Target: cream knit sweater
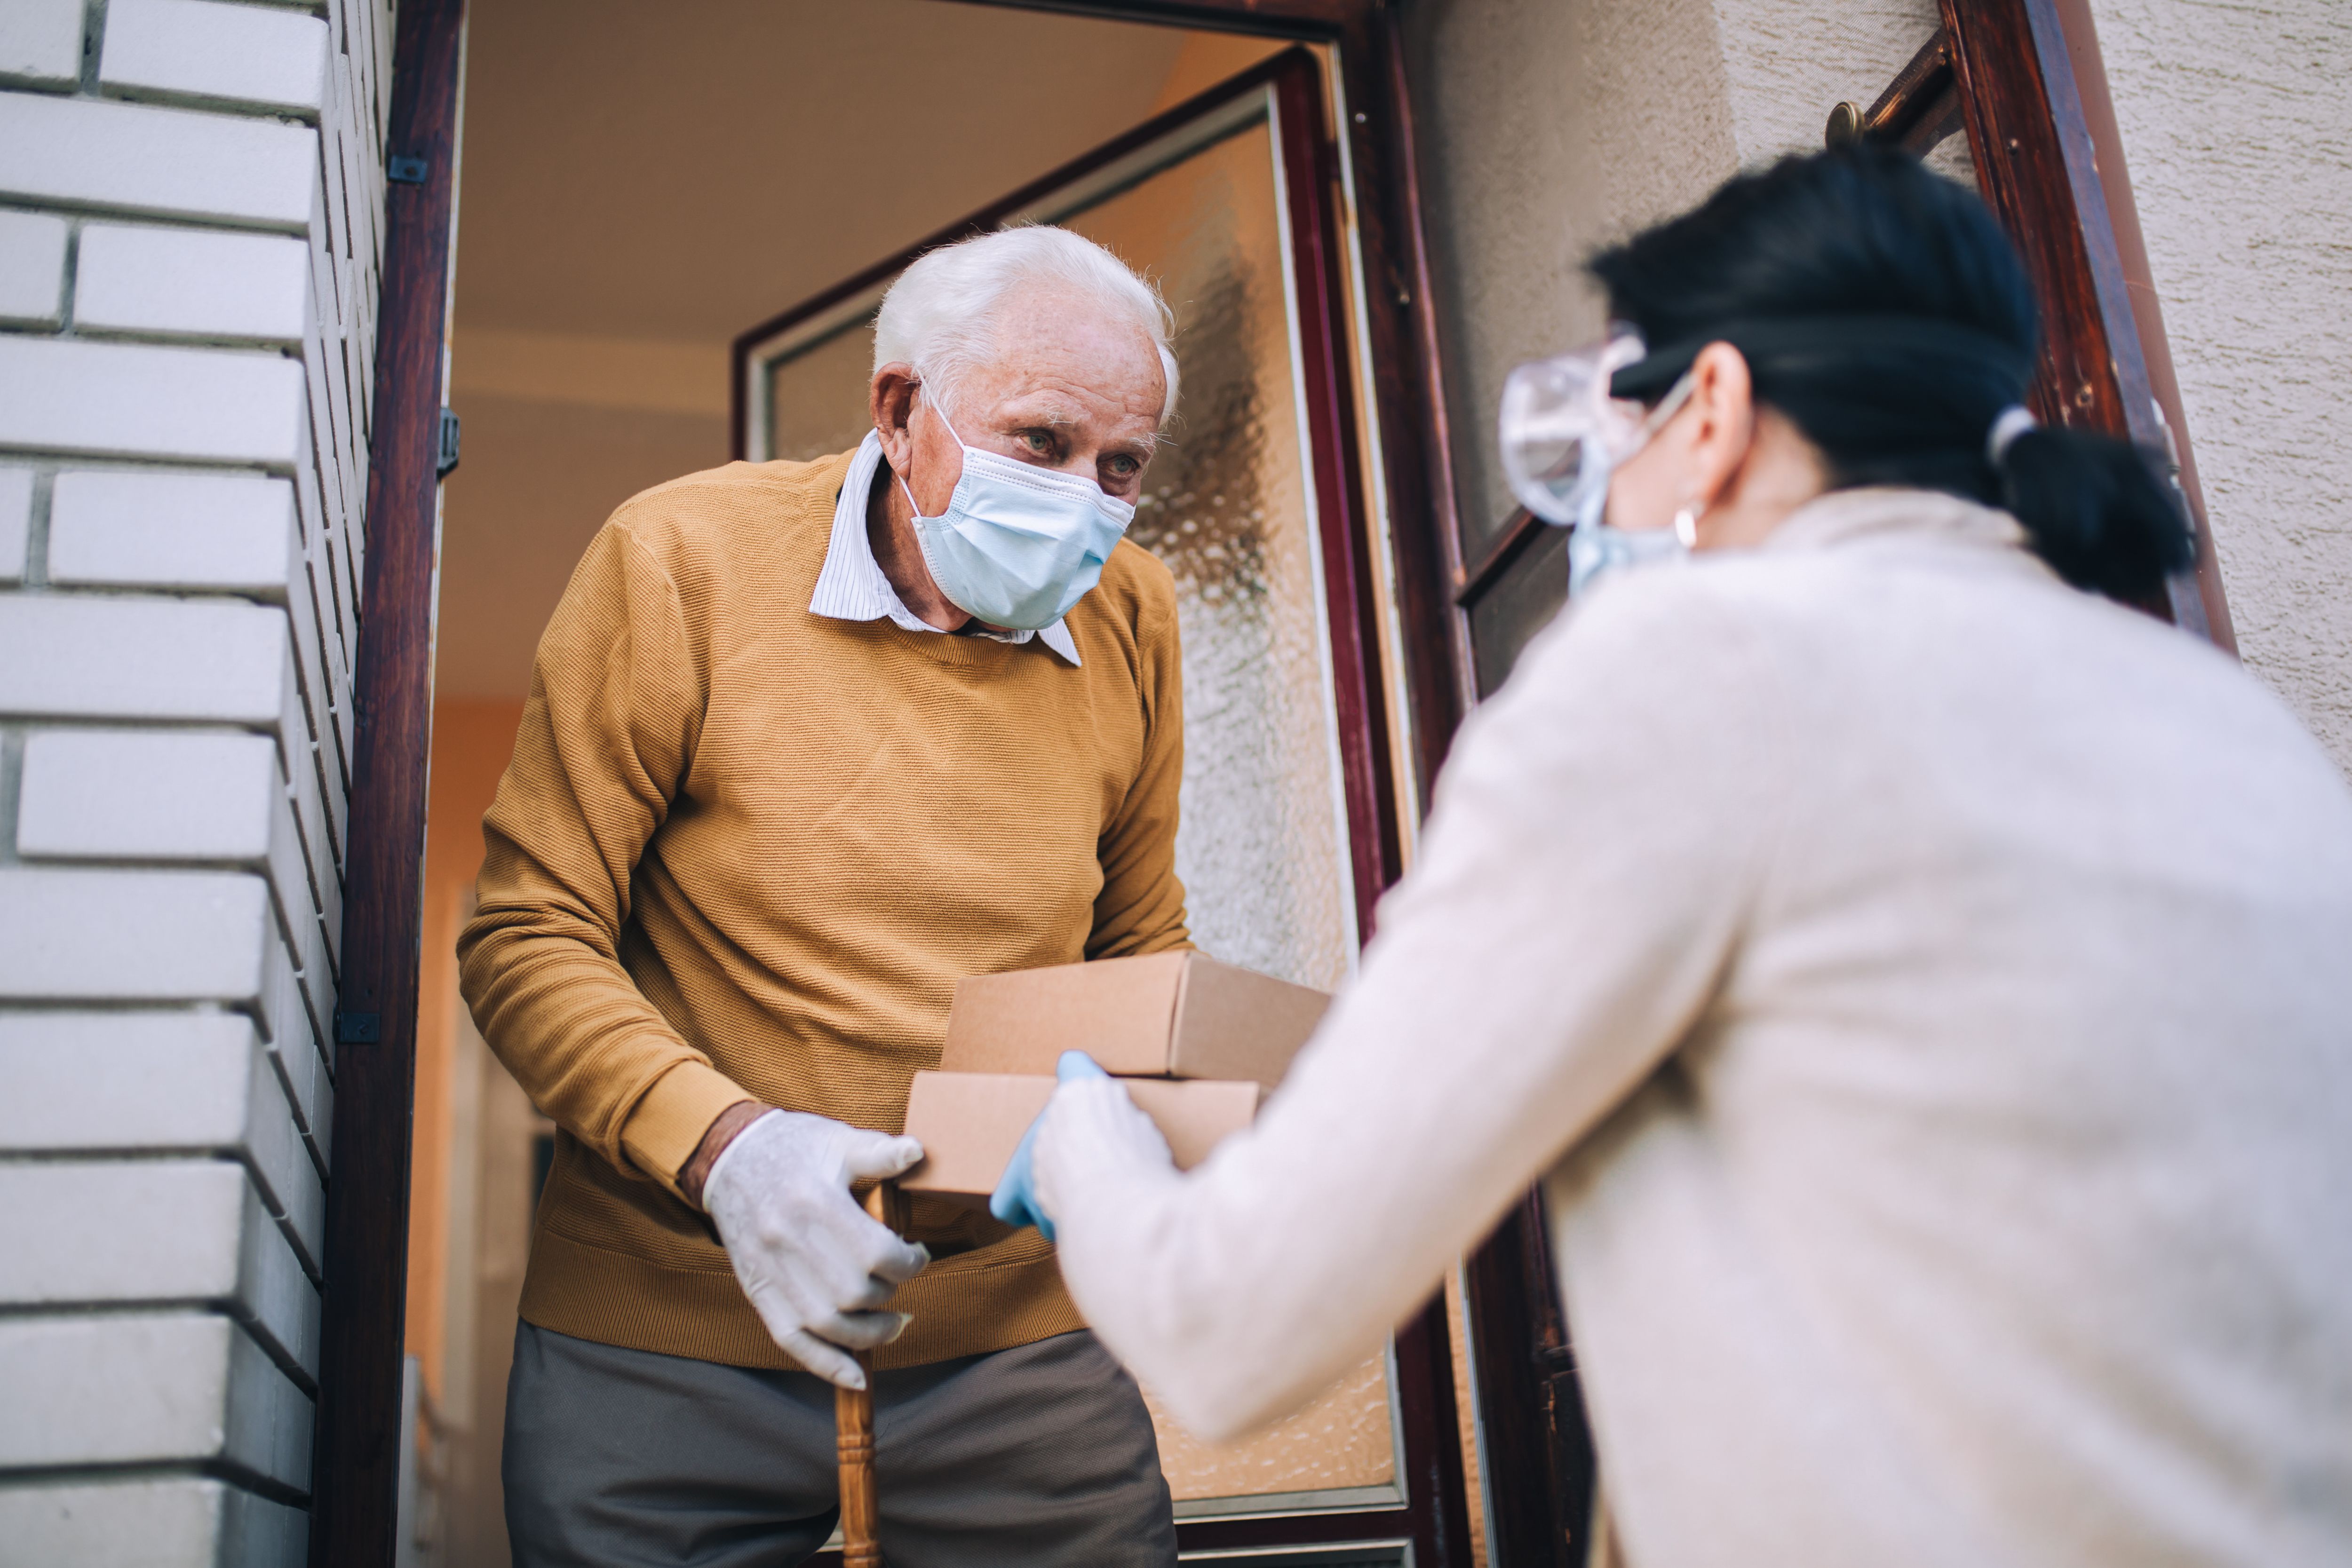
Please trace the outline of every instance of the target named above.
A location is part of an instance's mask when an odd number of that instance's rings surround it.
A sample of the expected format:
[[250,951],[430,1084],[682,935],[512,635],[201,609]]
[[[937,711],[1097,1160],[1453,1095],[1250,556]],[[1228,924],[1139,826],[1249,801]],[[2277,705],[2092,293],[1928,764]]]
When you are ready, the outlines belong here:
[[1642,571],[1606,585],[1545,634],[1458,739],[1415,871],[1387,902],[1361,971],[1254,1130],[1183,1178],[1138,1147],[1108,1086],[1064,1091],[1038,1143],[1038,1176],[1072,1295],[1100,1336],[1196,1430],[1229,1434],[1288,1410],[1367,1353],[1532,1180],[1549,1193],[1559,1266],[1621,1542],[1634,1568],[2352,1562],[2352,791],[2290,714],[2235,664],[2174,631],[2057,584],[2002,514],[1918,491],[1840,492],[1800,509],[1762,549]]

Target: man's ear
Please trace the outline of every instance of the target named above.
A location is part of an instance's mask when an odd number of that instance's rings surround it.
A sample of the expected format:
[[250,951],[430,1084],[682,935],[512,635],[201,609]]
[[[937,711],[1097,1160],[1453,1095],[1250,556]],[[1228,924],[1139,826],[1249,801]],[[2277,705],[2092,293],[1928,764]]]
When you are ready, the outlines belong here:
[[872,421],[879,437],[885,457],[896,473],[907,474],[913,443],[909,425],[919,382],[911,365],[893,361],[877,368],[869,385],[869,405]]

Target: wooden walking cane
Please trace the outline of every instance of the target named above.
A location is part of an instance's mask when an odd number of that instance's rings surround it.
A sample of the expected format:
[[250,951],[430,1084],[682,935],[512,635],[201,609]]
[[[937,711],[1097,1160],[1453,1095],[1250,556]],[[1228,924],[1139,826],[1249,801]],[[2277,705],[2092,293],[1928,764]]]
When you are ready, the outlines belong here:
[[[878,1503],[874,1462],[876,1443],[873,1403],[874,1359],[871,1352],[859,1352],[856,1358],[867,1375],[866,1389],[836,1388],[837,1452],[844,1568],[882,1568],[878,1540]],[[866,1209],[876,1220],[897,1233],[904,1233],[904,1203],[894,1181],[877,1181],[866,1198]]]

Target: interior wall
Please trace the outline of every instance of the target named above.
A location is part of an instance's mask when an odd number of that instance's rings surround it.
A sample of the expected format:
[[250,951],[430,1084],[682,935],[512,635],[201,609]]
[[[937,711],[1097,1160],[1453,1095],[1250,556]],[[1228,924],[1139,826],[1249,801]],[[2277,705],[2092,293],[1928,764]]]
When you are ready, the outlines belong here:
[[2091,0],[2098,43],[2193,444],[2241,657],[2292,704],[2347,770],[2352,773],[2352,455],[2343,412],[2352,400],[2352,256],[2343,234],[2352,205],[2352,108],[2340,85],[2352,76],[2352,37],[2336,0],[2277,0],[2258,9],[2205,0]]
[[451,1204],[454,1068],[459,1008],[454,948],[460,915],[483,856],[479,825],[511,753],[521,712],[520,701],[442,696],[436,699],[430,756],[417,1051],[406,1339],[408,1354],[418,1356],[428,1396],[447,1411],[457,1408],[444,1375],[449,1354],[446,1293],[442,1288],[453,1229],[463,1227]]
[[466,458],[448,482],[436,689],[463,696],[520,698],[539,634],[587,540],[619,502],[640,490],[729,458],[729,343],[746,329],[1273,51],[1266,41],[934,0],[703,0],[692,6],[646,6],[629,0],[478,0],[471,10],[452,380]]

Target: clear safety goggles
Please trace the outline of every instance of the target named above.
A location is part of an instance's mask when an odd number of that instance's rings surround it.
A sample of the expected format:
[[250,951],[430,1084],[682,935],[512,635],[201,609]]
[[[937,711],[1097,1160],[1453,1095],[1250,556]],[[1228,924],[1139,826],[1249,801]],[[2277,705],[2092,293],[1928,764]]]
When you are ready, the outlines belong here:
[[1692,377],[1685,372],[1653,410],[1637,400],[1612,396],[1611,383],[1615,371],[1643,360],[1647,351],[1639,332],[1619,325],[1600,343],[1519,366],[1507,376],[1501,395],[1499,419],[1500,451],[1506,476],[1516,497],[1535,515],[1555,525],[1589,527],[1600,522],[1611,472],[1639,451],[1652,434],[1676,413],[1690,394]]

